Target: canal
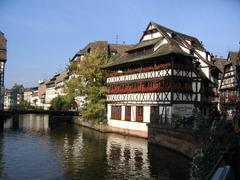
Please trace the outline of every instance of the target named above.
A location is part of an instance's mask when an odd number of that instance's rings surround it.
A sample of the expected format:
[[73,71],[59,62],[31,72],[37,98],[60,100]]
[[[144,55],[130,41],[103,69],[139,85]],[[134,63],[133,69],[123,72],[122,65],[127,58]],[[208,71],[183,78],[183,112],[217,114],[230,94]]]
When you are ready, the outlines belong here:
[[163,148],[149,144],[145,139],[130,137],[114,134],[102,133],[90,129],[67,123],[50,123],[48,115],[40,115],[29,114],[25,115],[19,115],[18,117],[5,119],[4,124],[4,129],[1,133],[0,138],[0,179],[90,179],[160,179],[166,180],[169,179],[175,180],[188,179],[189,160],[178,154]]

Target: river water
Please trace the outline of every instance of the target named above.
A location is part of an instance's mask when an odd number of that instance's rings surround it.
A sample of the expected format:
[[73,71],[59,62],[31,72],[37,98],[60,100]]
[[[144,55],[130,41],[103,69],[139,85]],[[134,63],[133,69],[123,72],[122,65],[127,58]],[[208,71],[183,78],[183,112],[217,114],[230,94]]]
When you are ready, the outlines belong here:
[[115,134],[101,133],[90,129],[67,123],[60,123],[56,124],[50,123],[49,119],[47,115],[37,115],[30,114],[26,115],[21,115],[17,118],[10,118],[4,121],[4,129],[0,136],[0,179],[87,179],[91,180],[110,179],[159,179],[164,180],[171,179],[175,180],[188,179],[189,160],[178,154],[161,147],[149,144],[145,139],[124,136]]

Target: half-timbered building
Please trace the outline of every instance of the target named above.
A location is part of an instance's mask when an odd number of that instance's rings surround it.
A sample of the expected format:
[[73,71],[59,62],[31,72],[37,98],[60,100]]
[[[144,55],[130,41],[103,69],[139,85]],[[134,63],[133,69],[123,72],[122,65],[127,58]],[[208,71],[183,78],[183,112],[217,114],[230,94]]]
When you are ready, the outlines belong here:
[[159,25],[153,22],[150,22],[139,41],[133,48],[127,50],[125,55],[121,56],[112,63],[103,68],[109,71],[109,76],[107,80],[108,95],[107,96],[107,114],[108,124],[114,127],[126,129],[147,134],[147,129],[146,122],[158,123],[171,125],[175,119],[190,116],[193,110],[195,105],[199,107],[206,116],[211,104],[218,101],[215,98],[216,93],[218,70],[212,63],[210,53],[206,51],[197,38],[177,32],[168,28]]
[[228,119],[231,119],[235,112],[237,107],[240,108],[240,51],[236,52],[230,51],[227,58],[227,62],[224,67],[224,70],[220,87],[220,100],[221,110],[225,111]]

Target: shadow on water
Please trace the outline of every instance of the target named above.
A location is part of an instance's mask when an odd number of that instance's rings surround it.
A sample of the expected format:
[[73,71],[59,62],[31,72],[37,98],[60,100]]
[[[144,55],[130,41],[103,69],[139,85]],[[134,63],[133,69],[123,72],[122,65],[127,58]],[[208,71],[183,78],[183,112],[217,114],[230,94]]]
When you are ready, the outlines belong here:
[[180,155],[160,147],[148,144],[147,140],[139,138],[103,133],[71,124],[69,120],[61,120],[58,118],[53,119],[47,116],[33,115],[25,115],[10,119],[4,122],[4,132],[0,139],[0,178],[7,174],[10,179],[29,179],[33,178],[58,179],[137,179],[188,179],[189,161]]

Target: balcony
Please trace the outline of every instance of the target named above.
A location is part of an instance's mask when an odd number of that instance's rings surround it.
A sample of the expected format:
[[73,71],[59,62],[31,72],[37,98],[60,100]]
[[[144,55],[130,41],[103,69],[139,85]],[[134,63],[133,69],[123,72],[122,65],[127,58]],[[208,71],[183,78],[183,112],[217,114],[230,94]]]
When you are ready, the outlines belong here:
[[235,95],[223,96],[224,95],[220,96],[220,104],[230,103],[235,104],[236,103],[240,103],[240,96],[239,95]]
[[[116,76],[127,75],[137,73],[143,72],[154,71],[165,69],[167,69],[171,68],[171,63],[166,63],[164,64],[160,64],[152,66],[142,67],[134,69],[130,69],[122,71],[116,71],[109,73],[109,76],[107,77],[112,77]],[[185,64],[174,64],[173,68],[176,69],[186,70],[190,70],[193,68],[189,65]]]
[[176,86],[175,84],[171,86],[171,84],[167,86],[162,86],[158,83],[154,83],[148,86],[145,86],[143,82],[142,84],[138,84],[135,88],[134,85],[135,84],[130,84],[125,86],[125,87],[118,86],[114,87],[108,87],[108,94],[117,94],[128,93],[145,92],[157,92],[155,91],[164,92],[172,92],[170,91],[177,92],[188,93],[192,93],[192,86],[188,84],[182,87],[183,86]]

